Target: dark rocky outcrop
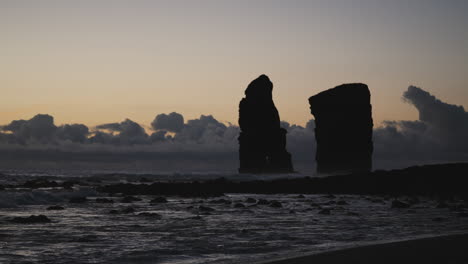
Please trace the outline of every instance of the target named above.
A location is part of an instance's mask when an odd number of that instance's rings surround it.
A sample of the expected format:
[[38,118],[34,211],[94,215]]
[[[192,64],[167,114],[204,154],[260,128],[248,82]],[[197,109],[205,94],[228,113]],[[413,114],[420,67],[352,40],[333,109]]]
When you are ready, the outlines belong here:
[[46,211],[47,210],[65,210],[65,208],[61,206],[55,205],[56,206],[51,206],[47,207]]
[[131,196],[125,196],[121,201],[121,203],[131,203],[135,202],[142,201],[142,199],[137,197]]
[[113,203],[115,202],[111,199],[103,198],[96,198],[95,201],[97,203]]
[[210,207],[204,206],[199,206],[199,211],[206,212],[211,212],[216,210]]
[[331,213],[331,209],[325,208],[321,210],[317,213],[325,215],[330,215]]
[[392,203],[391,207],[394,208],[409,208],[410,206],[410,204],[397,200],[393,200]]
[[14,223],[25,224],[47,223],[48,223],[52,222],[51,221],[47,216],[43,215],[32,215],[28,217],[14,217],[13,219],[9,220]]
[[88,201],[87,197],[73,197],[69,199],[69,203],[86,203]]
[[[175,195],[185,197],[212,197],[221,196],[226,193],[287,194],[327,194],[324,198],[333,199],[338,198],[330,193],[341,194],[390,195],[423,195],[443,197],[458,195],[466,201],[468,200],[466,188],[468,180],[468,163],[459,163],[457,164],[448,164],[417,166],[399,170],[367,172],[324,177],[263,180],[239,181],[227,180],[223,178],[199,182],[195,181],[189,182],[158,182],[151,184],[124,184],[120,183],[98,187],[96,191],[112,195],[119,193],[126,195],[154,195],[162,196]],[[383,203],[382,199],[370,199],[371,202]],[[266,200],[260,199],[257,204],[269,204]]]
[[293,168],[291,160],[291,155],[286,150],[286,130],[280,127],[280,119],[279,114],[273,102],[272,95],[273,84],[266,75],[261,75],[250,83],[245,91],[246,97],[240,101],[239,110],[239,125],[241,130],[239,138],[239,142],[240,146],[239,151],[240,165],[239,172],[244,173],[265,173],[288,172],[293,172]]
[[282,207],[282,203],[278,201],[274,200],[270,202],[269,206],[273,208],[280,208]]
[[150,204],[167,203],[168,203],[168,200],[164,197],[157,197],[153,199],[150,202]]
[[372,133],[373,128],[372,111],[370,101],[370,93],[367,85],[359,83],[344,84],[322,92],[309,98],[311,112],[314,116],[316,125],[315,134],[317,145],[316,159],[317,163],[317,172],[322,173],[345,172],[357,172],[370,171],[372,167],[372,154],[373,150]]

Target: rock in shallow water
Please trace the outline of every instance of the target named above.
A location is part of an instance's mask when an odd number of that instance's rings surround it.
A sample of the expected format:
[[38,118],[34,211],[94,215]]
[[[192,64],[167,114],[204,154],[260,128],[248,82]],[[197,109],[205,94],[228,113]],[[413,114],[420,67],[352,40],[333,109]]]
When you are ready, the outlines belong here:
[[404,202],[398,201],[400,200],[393,200],[392,203],[391,207],[394,208],[409,208],[410,206],[410,205]]
[[51,206],[46,209],[47,210],[64,210],[65,208],[61,206],[55,205],[56,206]]
[[163,217],[160,214],[148,212],[143,212],[136,214],[139,216],[150,217],[158,219],[160,219]]
[[255,203],[258,201],[254,198],[249,197],[250,198],[248,198],[244,201],[247,203]]
[[269,205],[271,207],[276,208],[280,208],[282,207],[282,203],[278,201],[274,201],[276,200],[272,201],[271,201]]
[[14,217],[13,219],[9,220],[14,223],[25,224],[45,223],[50,223],[51,221],[47,216],[43,215],[32,215],[28,217]]
[[199,206],[199,207],[198,209],[203,212],[209,212],[214,211],[216,210],[210,207],[204,206]]
[[87,198],[88,197],[73,197],[69,199],[69,203],[86,203],[88,201]]
[[150,204],[165,203],[167,203],[168,202],[166,198],[164,197],[157,197],[153,199],[150,202]]
[[142,199],[132,196],[125,196],[121,201],[121,203],[130,203],[138,201],[142,201]]
[[98,203],[114,203],[114,201],[110,199],[104,198],[96,198],[95,202]]
[[241,203],[236,203],[234,206],[234,208],[245,208],[245,205]]
[[331,214],[331,210],[326,208],[321,210],[317,213],[325,215],[330,215]]

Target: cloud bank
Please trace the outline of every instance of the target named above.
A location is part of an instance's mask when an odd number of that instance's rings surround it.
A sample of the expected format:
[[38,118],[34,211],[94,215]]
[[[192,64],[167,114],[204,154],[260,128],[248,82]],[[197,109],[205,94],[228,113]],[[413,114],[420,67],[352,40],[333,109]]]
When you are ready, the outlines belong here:
[[[237,159],[239,126],[221,123],[211,115],[202,115],[198,118],[185,121],[180,113],[173,112],[168,114],[157,114],[151,125],[151,130],[147,131],[139,124],[129,119],[119,122],[102,124],[91,128],[83,124],[67,124],[56,127],[53,117],[49,115],[39,114],[28,120],[16,120],[0,127],[0,151],[5,150],[20,149],[23,154],[16,157],[29,156],[24,154],[28,149],[32,151],[56,149],[69,152],[85,152],[96,159],[98,153],[119,153],[130,157],[134,160],[143,159],[161,159],[165,157],[178,163],[173,166],[184,166],[182,162],[192,159],[192,163],[203,168],[202,161],[206,164],[217,163],[231,167],[225,169],[233,171],[237,169]],[[382,126],[374,129],[374,169],[402,167],[417,164],[436,162],[468,161],[468,114],[462,106],[452,105],[441,101],[429,93],[411,85],[403,95],[403,100],[416,108],[419,113],[419,120],[407,121],[384,121]],[[310,120],[305,127],[282,121],[280,125],[287,130],[287,149],[292,155],[295,168],[300,171],[312,171],[315,166],[315,151],[314,120]]]
[[419,120],[413,121],[385,121],[382,127],[374,129],[374,160],[379,161],[405,161],[416,162],[420,163],[427,162],[450,161],[468,161],[468,114],[462,106],[453,105],[445,103],[438,99],[434,96],[418,87],[411,86],[403,93],[403,100],[412,105],[419,111]]

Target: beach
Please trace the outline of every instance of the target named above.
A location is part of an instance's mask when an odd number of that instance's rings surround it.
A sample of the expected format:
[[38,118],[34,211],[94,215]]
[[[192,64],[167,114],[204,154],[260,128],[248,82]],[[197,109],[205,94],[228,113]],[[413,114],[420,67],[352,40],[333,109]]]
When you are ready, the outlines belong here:
[[[321,253],[341,249],[450,234],[468,234],[468,208],[463,194],[447,196],[433,195],[366,194],[370,188],[357,189],[362,194],[342,193],[325,193],[330,185],[350,182],[342,177],[318,180],[297,177],[274,180],[239,180],[240,175],[222,175],[198,174],[194,175],[124,174],[90,174],[75,170],[58,175],[54,172],[20,171],[0,171],[3,175],[0,179],[0,263],[144,263],[215,264],[263,262]],[[373,257],[374,249],[370,252],[359,249],[355,263],[365,261],[382,263],[381,259],[392,259],[379,253]],[[456,250],[450,241],[435,244],[431,253],[455,255],[448,250]],[[407,256],[423,259],[416,249],[411,248],[409,253],[402,253],[409,261],[420,263]],[[334,261],[341,262],[353,258],[333,253]],[[306,184],[319,193],[298,193]],[[311,257],[319,264],[324,255]],[[254,193],[256,188],[266,193]],[[179,181],[169,180],[182,177]]]
[[311,255],[271,261],[261,262],[261,264],[306,264],[310,263],[319,264],[352,263],[399,263],[397,264],[414,263],[468,263],[468,234],[459,234],[418,239],[362,246],[339,250],[330,251]]

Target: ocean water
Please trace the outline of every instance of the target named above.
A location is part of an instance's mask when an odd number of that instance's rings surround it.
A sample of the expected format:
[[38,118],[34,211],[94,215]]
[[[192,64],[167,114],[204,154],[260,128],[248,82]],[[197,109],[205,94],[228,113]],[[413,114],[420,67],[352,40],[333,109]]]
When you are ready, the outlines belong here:
[[[251,179],[254,175],[238,175],[234,173],[199,173],[137,174],[129,172],[87,171],[59,171],[7,170],[0,175],[0,185],[16,186],[28,180],[40,178],[59,181],[74,180],[80,182],[70,190],[59,188],[6,188],[0,191],[0,263],[192,263],[246,263],[305,253],[348,247],[357,243],[371,243],[384,240],[394,240],[426,236],[464,232],[468,232],[468,218],[462,215],[466,205],[454,207],[465,203],[455,197],[447,201],[452,208],[437,208],[438,199],[425,197],[397,197],[402,201],[413,201],[410,208],[402,209],[390,208],[394,197],[382,196],[344,195],[290,195],[227,194],[221,197],[203,199],[167,196],[167,203],[150,204],[151,196],[135,196],[142,200],[124,204],[120,196],[109,197],[96,191],[96,187],[110,183],[147,181],[205,179],[224,177],[239,180]],[[53,222],[36,224],[18,224],[10,221],[13,217],[44,214]],[[77,204],[68,202],[71,197],[86,196],[89,202]],[[281,202],[281,207],[272,207],[268,204],[257,203],[261,200]],[[96,198],[112,199],[115,203],[95,203]],[[63,206],[64,210],[54,211],[46,209],[53,205]],[[276,175],[275,177],[299,177],[302,175]],[[330,214],[320,214],[322,209],[330,209]],[[201,210],[199,206],[210,207],[211,211]],[[218,204],[220,198],[228,202]],[[256,176],[260,178],[273,176]]]

